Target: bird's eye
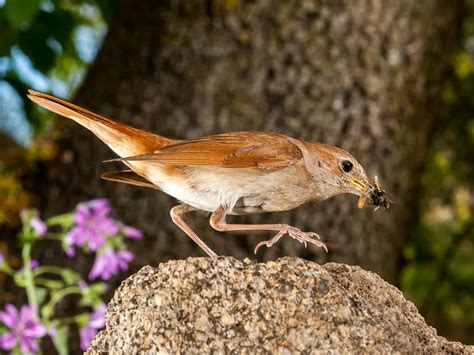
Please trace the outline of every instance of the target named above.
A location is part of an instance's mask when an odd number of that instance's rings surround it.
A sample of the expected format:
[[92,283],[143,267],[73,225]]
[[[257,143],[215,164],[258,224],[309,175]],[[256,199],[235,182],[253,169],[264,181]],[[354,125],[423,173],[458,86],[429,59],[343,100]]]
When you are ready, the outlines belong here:
[[343,162],[342,160],[341,166],[342,170],[347,173],[351,171],[353,169],[353,165],[350,161],[346,160],[344,160]]

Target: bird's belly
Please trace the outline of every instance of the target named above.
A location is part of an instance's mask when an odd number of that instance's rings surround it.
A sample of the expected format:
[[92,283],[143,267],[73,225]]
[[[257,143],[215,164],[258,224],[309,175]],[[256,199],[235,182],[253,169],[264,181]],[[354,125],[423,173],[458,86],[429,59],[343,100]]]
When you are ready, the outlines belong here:
[[308,200],[308,196],[296,192],[288,193],[288,184],[284,184],[281,190],[281,178],[285,171],[258,171],[247,169],[233,169],[217,167],[200,166],[190,167],[181,167],[170,174],[164,166],[160,172],[155,167],[153,173],[146,174],[148,179],[169,195],[200,210],[212,212],[223,206],[229,208],[229,214],[249,214],[287,210],[297,207]]
[[142,164],[139,162],[134,162],[133,166],[130,167],[145,177],[164,192],[180,201],[192,206],[198,209],[211,212],[216,210],[219,206],[217,197],[213,194],[201,192],[189,183],[184,172],[185,169],[180,167],[174,168],[159,164],[150,165]]
[[245,192],[241,186],[227,182],[226,184],[200,184],[197,186],[188,182],[184,184],[178,183],[178,184],[168,181],[160,186],[166,193],[187,204],[204,211],[212,212],[216,210],[221,206],[225,206],[231,209],[241,199]]
[[170,182],[168,182],[161,185],[162,190],[169,195],[174,197],[180,201],[183,202],[200,210],[211,212],[215,211],[220,206],[220,202],[222,199],[218,192],[203,192],[182,184],[177,184]]

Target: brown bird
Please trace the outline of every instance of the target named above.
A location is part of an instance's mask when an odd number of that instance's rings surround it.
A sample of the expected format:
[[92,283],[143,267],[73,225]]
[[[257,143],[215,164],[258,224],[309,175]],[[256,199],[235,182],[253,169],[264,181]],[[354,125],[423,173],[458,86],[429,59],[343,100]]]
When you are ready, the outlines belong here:
[[217,256],[194,232],[182,219],[186,213],[199,210],[211,212],[210,225],[218,231],[273,231],[278,232],[273,238],[258,244],[254,252],[262,245],[270,247],[286,234],[304,244],[310,243],[328,250],[316,233],[303,231],[286,224],[226,224],[226,215],[242,215],[290,210],[310,201],[319,202],[341,193],[350,193],[360,196],[358,205],[361,209],[368,202],[379,207],[388,208],[389,204],[384,191],[380,189],[377,178],[371,185],[361,164],[345,150],[325,144],[302,141],[281,134],[258,132],[233,132],[181,141],[170,139],[121,124],[60,99],[37,91],[29,90],[29,98],[40,106],[75,121],[91,131],[113,150],[121,158],[113,160],[122,161],[130,170],[109,172],[102,175],[103,179],[161,190],[183,202],[170,210],[172,221],[178,226],[210,256]]

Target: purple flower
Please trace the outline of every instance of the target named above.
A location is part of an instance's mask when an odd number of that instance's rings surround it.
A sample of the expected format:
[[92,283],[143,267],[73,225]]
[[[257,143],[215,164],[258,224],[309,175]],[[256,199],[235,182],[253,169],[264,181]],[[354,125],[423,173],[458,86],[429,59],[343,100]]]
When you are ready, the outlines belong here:
[[71,245],[66,245],[64,249],[64,251],[69,258],[71,258],[75,256],[75,251],[73,246]]
[[80,347],[82,351],[86,351],[88,348],[91,342],[94,338],[98,332],[98,330],[94,328],[87,326],[83,327],[79,330],[80,340]]
[[125,236],[132,239],[140,239],[143,237],[143,233],[139,230],[136,228],[129,226],[124,226],[124,228],[122,230]]
[[107,248],[106,250],[101,253],[97,254],[92,268],[88,276],[90,280],[92,280],[100,276],[104,280],[108,280],[112,276],[116,274],[121,270],[125,271],[128,267],[128,263],[133,259],[133,253],[127,250],[123,250],[116,252],[111,248]]
[[35,216],[29,221],[30,225],[40,237],[46,235],[47,231],[47,227],[45,223],[37,216]]
[[[110,206],[108,200],[104,199],[96,199],[85,203],[78,204],[76,208],[73,216],[76,226],[68,232],[65,242],[69,245],[77,245],[81,246],[87,243],[92,251],[95,251],[103,245],[107,236],[118,234],[119,229],[114,220],[107,215],[110,211]],[[69,250],[65,250],[68,255],[73,255],[73,251]]]
[[[40,264],[38,260],[36,259],[31,259],[30,264],[30,268],[33,270],[38,267],[39,267]],[[24,271],[24,267],[22,267],[18,270],[20,271]]]
[[7,304],[5,307],[5,311],[0,312],[0,321],[10,328],[10,331],[0,336],[0,349],[7,350],[12,350],[15,346],[19,345],[22,353],[30,353],[37,352],[39,349],[37,338],[41,338],[47,334],[47,328],[39,322],[38,323],[36,311],[33,307],[26,305],[22,306],[20,312],[11,304]]
[[87,324],[83,327],[81,327],[79,331],[80,335],[80,347],[82,351],[86,351],[89,346],[91,342],[98,332],[98,330],[105,326],[105,318],[106,304],[100,304],[96,310],[92,313]]
[[3,253],[1,251],[0,254],[0,265],[4,263],[5,263],[5,258]]
[[47,227],[45,223],[40,219],[38,215],[38,211],[35,209],[25,209],[20,212],[20,215],[24,224],[29,226],[33,228],[33,229],[39,236],[43,236],[46,235],[47,231]]

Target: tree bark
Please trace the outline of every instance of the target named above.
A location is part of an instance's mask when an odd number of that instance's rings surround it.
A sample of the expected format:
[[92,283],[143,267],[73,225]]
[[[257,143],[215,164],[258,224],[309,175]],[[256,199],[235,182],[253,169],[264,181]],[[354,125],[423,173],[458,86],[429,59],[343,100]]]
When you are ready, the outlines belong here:
[[[241,221],[279,221],[317,232],[333,244],[327,256],[312,247],[306,249],[294,240],[283,240],[272,249],[259,251],[258,258],[268,259],[283,255],[293,255],[356,264],[377,272],[389,281],[396,280],[403,244],[416,211],[420,175],[429,144],[430,133],[439,105],[443,77],[455,37],[461,3],[444,0],[430,1],[347,1],[195,0],[143,1],[125,0],[85,81],[75,97],[74,102],[130,125],[174,138],[188,138],[234,130],[256,130],[280,132],[305,140],[318,141],[342,147],[353,153],[371,175],[377,175],[394,200],[393,207],[387,211],[357,210],[355,196],[339,196],[319,204],[309,204],[290,212],[250,217],[237,217]],[[49,213],[62,212],[73,207],[79,201],[100,196],[111,198],[117,216],[145,231],[147,239],[135,243],[133,249],[138,254],[137,265],[152,264],[168,259],[203,254],[169,219],[169,210],[176,202],[160,192],[106,182],[99,179],[101,173],[116,168],[99,162],[115,156],[106,146],[83,128],[67,124],[61,146],[61,160],[52,176],[53,186],[49,192],[47,203]],[[226,235],[212,231],[203,215],[189,218],[190,223],[216,252],[237,257],[252,256],[253,247],[262,236]]]

